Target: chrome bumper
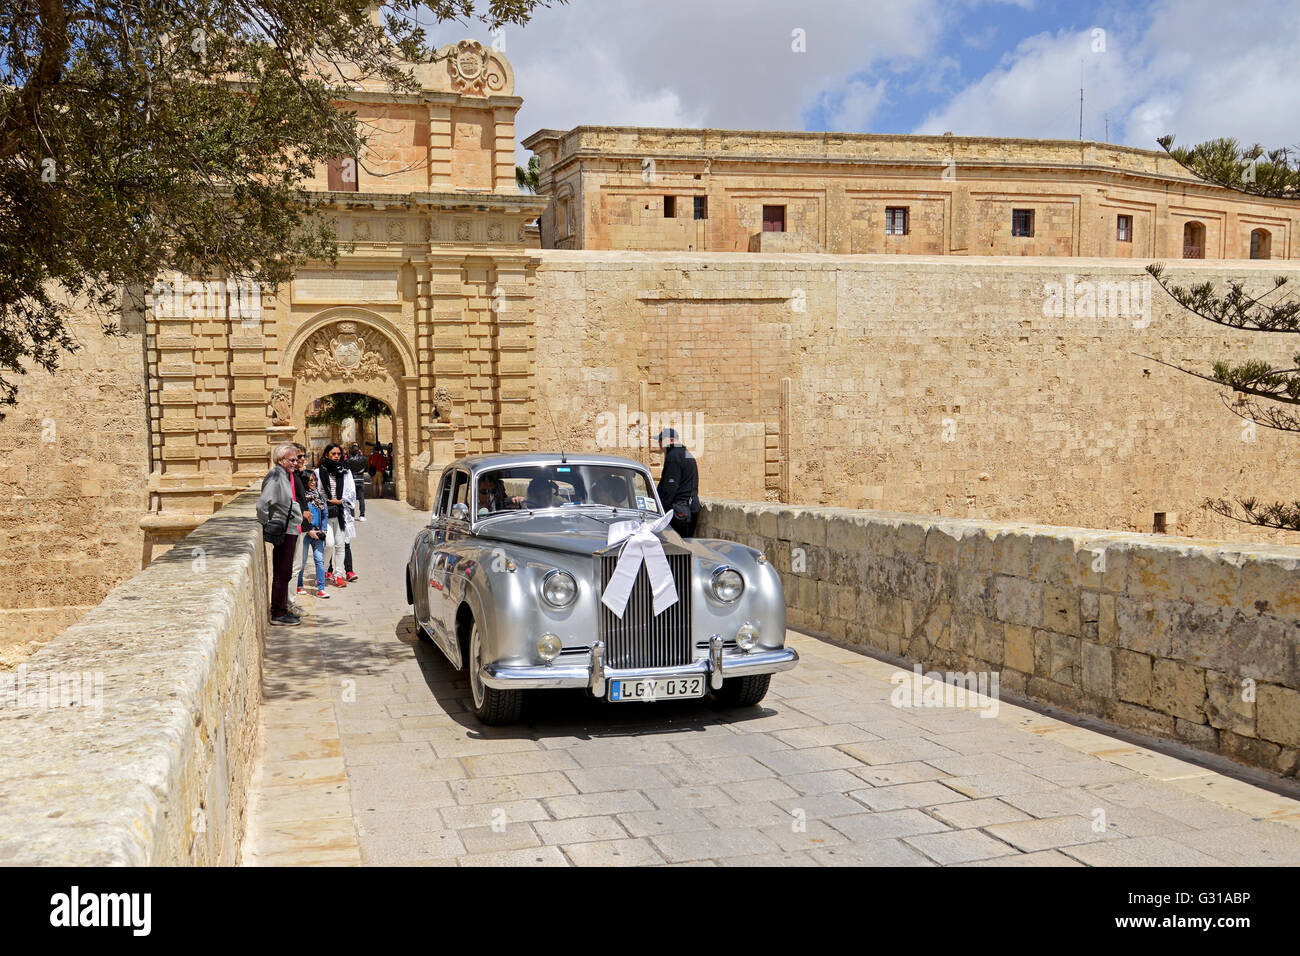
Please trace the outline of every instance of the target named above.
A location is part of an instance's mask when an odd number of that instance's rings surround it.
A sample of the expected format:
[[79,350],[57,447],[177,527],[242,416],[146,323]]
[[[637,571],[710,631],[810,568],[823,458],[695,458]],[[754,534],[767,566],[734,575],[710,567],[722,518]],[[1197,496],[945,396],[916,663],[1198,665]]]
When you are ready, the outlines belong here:
[[704,675],[713,689],[721,689],[723,679],[784,671],[793,668],[799,660],[797,652],[791,648],[746,652],[737,650],[724,652],[721,638],[714,637],[707,657],[683,666],[664,668],[610,668],[605,665],[603,643],[597,642],[585,663],[534,666],[484,665],[480,672],[482,683],[495,689],[535,689],[588,688],[594,696],[604,697],[607,681],[613,679],[663,679]]

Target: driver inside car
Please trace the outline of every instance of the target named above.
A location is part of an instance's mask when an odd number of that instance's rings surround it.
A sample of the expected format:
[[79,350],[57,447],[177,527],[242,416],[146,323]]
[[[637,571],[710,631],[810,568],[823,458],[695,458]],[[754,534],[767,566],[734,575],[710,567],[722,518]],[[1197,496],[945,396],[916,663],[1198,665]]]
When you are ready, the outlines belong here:
[[542,476],[538,476],[530,480],[525,496],[511,499],[517,506],[527,509],[539,509],[553,507],[556,503],[555,499],[558,492],[558,487],[554,481]]

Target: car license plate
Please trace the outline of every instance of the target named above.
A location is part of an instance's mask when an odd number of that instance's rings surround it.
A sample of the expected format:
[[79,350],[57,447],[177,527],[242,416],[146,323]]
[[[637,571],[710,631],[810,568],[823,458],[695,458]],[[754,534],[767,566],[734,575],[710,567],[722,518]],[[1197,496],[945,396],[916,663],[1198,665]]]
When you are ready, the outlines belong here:
[[698,676],[682,678],[611,680],[608,699],[615,702],[636,701],[650,701],[695,698],[705,696],[704,677]]

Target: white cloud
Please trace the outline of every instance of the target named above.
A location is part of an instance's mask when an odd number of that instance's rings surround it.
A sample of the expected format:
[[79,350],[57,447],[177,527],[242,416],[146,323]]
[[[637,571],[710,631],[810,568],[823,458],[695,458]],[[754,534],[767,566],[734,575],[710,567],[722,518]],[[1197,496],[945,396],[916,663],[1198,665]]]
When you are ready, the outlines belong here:
[[1156,137],[1172,132],[1186,145],[1222,135],[1273,146],[1292,144],[1298,139],[1294,93],[1288,79],[1300,57],[1300,21],[1290,0],[1227,5],[1217,0],[1162,0],[1140,16],[1125,13],[1107,26],[1105,53],[1091,53],[1091,31],[1037,35],[1022,41],[996,68],[960,90],[918,124],[917,132],[1072,139],[1078,136],[1080,69],[1085,90],[1085,138],[1102,139],[1105,115],[1109,112],[1111,140],[1154,149]]
[[[694,0],[576,0],[566,6],[537,10],[530,25],[505,31],[506,54],[515,68],[517,93],[525,99],[516,124],[521,139],[539,128],[567,129],[582,124],[698,126],[787,130],[803,129],[803,112],[828,91],[844,104],[844,117],[866,121],[880,98],[867,84],[854,85],[851,78],[893,58],[919,56],[932,50],[943,30],[940,0],[900,0],[896,2],[847,4],[816,0],[795,5],[785,0],[753,0],[742,5]],[[445,23],[436,34],[440,44],[465,36],[465,28]],[[806,52],[792,51],[794,30],[804,30]],[[491,40],[485,31],[468,31],[485,43]]]

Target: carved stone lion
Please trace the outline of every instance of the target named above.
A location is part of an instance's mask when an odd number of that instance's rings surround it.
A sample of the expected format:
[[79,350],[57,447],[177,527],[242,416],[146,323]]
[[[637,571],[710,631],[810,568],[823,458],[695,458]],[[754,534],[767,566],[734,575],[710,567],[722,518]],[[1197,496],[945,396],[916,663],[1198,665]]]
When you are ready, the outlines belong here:
[[280,385],[272,391],[268,404],[267,413],[271,417],[273,426],[286,426],[291,423],[292,405],[292,397],[290,389]]

